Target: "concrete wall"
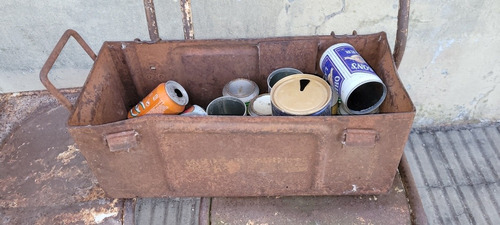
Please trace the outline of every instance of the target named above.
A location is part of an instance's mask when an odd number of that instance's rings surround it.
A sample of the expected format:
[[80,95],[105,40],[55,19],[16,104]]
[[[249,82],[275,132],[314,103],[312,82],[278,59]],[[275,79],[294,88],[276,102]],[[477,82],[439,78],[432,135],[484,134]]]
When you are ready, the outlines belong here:
[[[399,73],[417,108],[416,126],[437,125],[500,120],[500,79],[498,75],[500,70],[500,40],[498,33],[500,26],[500,2],[495,0],[467,0],[447,1],[413,0],[411,4],[410,26],[407,48]],[[38,78],[39,71],[62,33],[69,28],[77,30],[94,50],[98,51],[103,41],[124,41],[139,38],[143,40],[149,39],[142,0],[113,0],[103,1],[55,0],[27,1],[3,0],[1,4],[0,25],[0,93],[15,92],[44,89]],[[395,38],[398,0],[360,0],[356,1],[336,0],[280,0],[270,1],[228,0],[206,1],[192,1],[194,30],[196,39],[260,37],[329,34],[332,30],[338,34],[351,33],[354,28],[359,34],[386,31],[392,44]],[[81,87],[93,62],[72,39],[62,53],[49,77],[57,87]],[[180,8],[178,0],[155,0],[161,39],[183,39]]]

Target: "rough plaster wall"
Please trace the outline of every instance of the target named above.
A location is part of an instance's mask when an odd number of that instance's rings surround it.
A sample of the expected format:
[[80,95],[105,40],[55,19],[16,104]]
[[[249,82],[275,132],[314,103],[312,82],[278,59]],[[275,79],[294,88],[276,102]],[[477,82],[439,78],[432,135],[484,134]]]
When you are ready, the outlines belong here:
[[[493,0],[466,0],[448,1],[412,0],[409,36],[406,52],[400,67],[400,75],[417,108],[416,126],[436,125],[483,121],[500,121],[500,88],[496,87],[500,80],[498,73],[500,65],[500,38],[496,36],[500,27],[500,2]],[[69,28],[76,29],[97,53],[103,41],[115,40],[149,39],[142,0],[81,1],[75,0],[58,1],[54,0],[34,1],[24,1],[4,0],[1,4],[0,27],[0,93],[43,89],[38,78],[39,71],[62,33]],[[328,34],[333,31],[338,34],[350,33],[355,29],[360,34],[383,31],[387,32],[390,43],[394,43],[397,18],[398,0],[360,0],[356,1],[338,0],[291,0],[269,1],[230,0],[206,1],[192,1],[194,29],[196,39],[259,37]],[[75,41],[70,41],[49,76],[57,87],[81,86],[92,63]],[[183,39],[179,0],[156,0],[157,16],[161,39]]]
[[405,55],[399,70],[403,81],[415,104],[418,112],[415,123],[422,126],[435,124],[458,123],[462,121],[469,121],[473,122],[482,121],[500,120],[500,77],[500,39],[498,35],[500,28],[500,1],[494,0],[440,1],[421,0],[413,1],[410,20],[409,38]]
[[[142,0],[115,0],[99,1],[91,0],[87,1],[73,0],[44,0],[38,1],[20,0],[1,0],[0,8],[0,93],[45,89],[38,79],[40,70],[59,39],[66,29],[75,29],[97,54],[104,41],[131,41],[137,38],[144,40],[150,40]],[[73,38],[71,38],[53,67],[49,77],[56,87],[77,87],[82,86],[92,65],[92,61]],[[157,11],[167,12],[171,8],[177,9],[167,13],[158,14],[157,18],[162,38],[183,39],[181,15],[178,2],[162,0],[156,3]]]

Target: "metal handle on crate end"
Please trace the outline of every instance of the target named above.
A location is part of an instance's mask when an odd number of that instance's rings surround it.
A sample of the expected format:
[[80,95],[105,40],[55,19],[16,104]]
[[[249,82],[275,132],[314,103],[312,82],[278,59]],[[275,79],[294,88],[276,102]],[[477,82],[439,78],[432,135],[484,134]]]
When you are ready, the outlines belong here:
[[55,62],[59,56],[63,48],[64,48],[70,37],[73,37],[80,45],[91,58],[94,62],[97,57],[93,51],[78,33],[71,29],[67,29],[60,39],[49,56],[47,60],[42,68],[40,72],[40,79],[42,83],[53,96],[63,105],[70,111],[72,111],[74,107],[68,99],[52,84],[48,78],[48,73],[52,68]]
[[148,29],[151,41],[154,43],[160,41],[161,39],[160,40],[158,29],[156,17],[155,8],[153,0],[143,0],[146,16],[147,21],[148,25]]
[[397,68],[399,68],[399,66],[402,60],[404,53],[407,41],[409,21],[410,0],[399,0],[398,21],[398,27],[396,35],[396,40],[393,55],[396,67]]

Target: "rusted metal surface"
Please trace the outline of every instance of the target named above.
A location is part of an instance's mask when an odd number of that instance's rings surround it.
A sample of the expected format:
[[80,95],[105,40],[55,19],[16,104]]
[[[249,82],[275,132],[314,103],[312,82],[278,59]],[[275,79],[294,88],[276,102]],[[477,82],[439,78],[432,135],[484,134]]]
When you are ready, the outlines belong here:
[[194,39],[194,30],[192,17],[191,4],[191,0],[179,0],[181,9],[183,26],[184,36],[185,39]]
[[95,61],[97,57],[96,55],[88,45],[78,33],[74,30],[68,29],[62,36],[49,56],[46,62],[42,68],[40,74],[40,79],[42,83],[53,96],[57,98],[62,105],[66,107],[69,111],[73,111],[73,106],[69,100],[52,84],[48,78],[48,74],[61,52],[65,45],[68,41],[70,37],[73,37],[81,46],[85,51],[91,58],[91,59]]
[[[323,36],[232,40],[179,41],[159,41],[153,0],[144,0],[152,44],[136,42],[105,42],[75,107],[62,97],[48,80],[46,75],[69,36],[65,33],[41,73],[41,79],[48,88],[72,113],[68,122],[71,133],[108,195],[115,197],[196,196],[335,195],[377,194],[386,192],[390,187],[416,111],[397,75],[395,66],[399,65],[406,44],[407,22],[399,21],[395,53],[391,57],[385,33],[366,35],[340,35]],[[331,44],[346,42],[354,46],[380,76],[389,89],[388,97],[380,108],[381,115],[310,118],[303,117],[287,118],[266,117],[254,118],[215,117],[185,118],[162,116],[149,116],[125,121],[127,111],[158,84],[167,80],[175,80],[188,89],[191,103],[204,106],[220,95],[223,85],[234,78],[245,77],[255,81],[265,91],[267,74],[280,67],[292,67],[311,74],[319,73],[318,58]],[[181,5],[186,40],[194,37],[189,0],[182,0]],[[398,20],[407,20],[409,1],[401,0]],[[83,41],[78,41],[91,56]],[[78,36],[73,30],[69,35]]]
[[106,137],[105,138],[110,151],[112,152],[121,151],[128,151],[132,148],[133,148],[137,146],[137,142],[136,137],[138,134],[134,130],[130,130],[128,131],[124,131],[116,133],[106,135]]
[[[6,131],[11,134],[3,139],[0,152],[0,224],[6,224],[122,224],[122,216],[123,200],[106,198],[103,190],[98,185],[85,160],[69,135],[64,120],[70,115],[63,107],[59,106],[47,92],[30,92],[28,93],[0,95],[0,101],[2,112],[1,123],[7,127],[12,126],[16,127]],[[60,91],[72,102],[77,94],[72,90]],[[13,117],[10,113],[15,113],[23,118]]]
[[394,56],[394,63],[395,61],[396,68],[398,68],[402,60],[404,53],[407,41],[409,21],[410,0],[400,0],[399,3],[398,17],[398,21],[397,25],[398,27],[396,35],[396,39],[393,56]]
[[371,147],[375,146],[379,138],[378,132],[374,130],[358,129],[346,129],[343,134],[343,138],[344,138],[342,143],[347,146],[367,147]]
[[240,198],[213,198],[211,209],[211,224],[217,225],[230,224],[339,224],[412,224],[410,216],[410,209],[408,206],[402,182],[400,177],[397,175],[388,193],[381,195],[349,196],[297,197],[262,197]]
[[157,26],[156,14],[153,0],[143,0],[144,4],[145,12],[148,25],[148,29],[151,41],[153,43],[157,42],[161,40],[159,36],[158,25]]
[[[97,178],[108,195],[114,197],[197,196],[323,195],[351,195],[384,193],[390,188],[414,117],[414,107],[397,75],[384,32],[370,35],[296,37],[234,40],[163,41],[153,44],[130,42],[105,42],[84,87],[68,123],[70,131]],[[169,80],[176,80],[188,91],[191,103],[205,106],[213,99],[219,96],[225,83],[235,78],[244,77],[255,81],[261,90],[266,90],[266,76],[278,67],[292,67],[311,74],[319,73],[317,68],[319,57],[330,45],[341,42],[347,42],[354,46],[379,75],[389,88],[386,100],[380,108],[381,114],[364,116],[298,117],[232,117],[216,116],[204,117],[146,116],[125,121],[127,110],[160,83]],[[127,151],[111,152],[105,137],[111,134],[132,130],[136,132],[136,145]],[[362,146],[343,145],[343,132],[347,129],[373,130],[377,135],[373,136],[363,133]],[[115,57],[125,60],[120,62]]]
[[401,175],[403,183],[407,197],[409,206],[411,210],[410,209],[411,215],[411,219],[413,224],[424,225],[428,224],[427,216],[426,216],[421,199],[419,194],[412,174],[405,154],[403,154],[399,167],[399,172]]

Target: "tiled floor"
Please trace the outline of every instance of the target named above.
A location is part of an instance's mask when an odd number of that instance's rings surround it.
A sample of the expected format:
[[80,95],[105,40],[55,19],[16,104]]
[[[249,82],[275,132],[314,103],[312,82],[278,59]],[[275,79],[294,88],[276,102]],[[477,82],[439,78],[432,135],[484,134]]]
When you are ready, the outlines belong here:
[[410,136],[406,149],[406,154],[430,224],[500,224],[500,181],[499,177],[500,171],[500,123],[487,126],[477,127],[462,127],[445,129],[423,130],[414,131]]

